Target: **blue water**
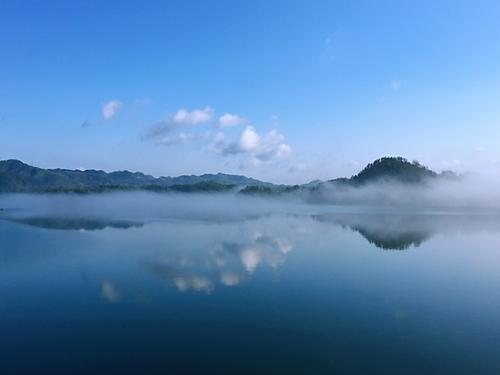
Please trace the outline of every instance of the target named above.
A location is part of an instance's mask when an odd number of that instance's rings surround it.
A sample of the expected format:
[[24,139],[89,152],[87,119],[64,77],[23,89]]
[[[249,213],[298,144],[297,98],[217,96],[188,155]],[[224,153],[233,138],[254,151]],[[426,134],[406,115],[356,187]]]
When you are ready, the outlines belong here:
[[0,203],[0,286],[0,374],[83,373],[233,373],[500,374],[500,217],[489,214],[390,212],[355,208],[303,206],[203,197],[194,198],[126,195],[102,197],[39,197],[5,196]]

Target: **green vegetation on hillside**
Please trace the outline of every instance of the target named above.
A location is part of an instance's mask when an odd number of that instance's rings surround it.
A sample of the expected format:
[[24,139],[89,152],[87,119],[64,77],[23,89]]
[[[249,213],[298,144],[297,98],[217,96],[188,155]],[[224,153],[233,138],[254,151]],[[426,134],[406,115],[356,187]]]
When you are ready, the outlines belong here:
[[439,174],[422,165],[416,161],[411,162],[401,157],[383,157],[369,164],[357,174],[349,178],[339,178],[325,182],[317,181],[302,185],[275,185],[243,176],[223,174],[206,174],[198,176],[161,177],[157,178],[138,172],[121,171],[108,173],[95,170],[86,170],[44,169],[30,166],[17,160],[0,161],[0,192],[32,192],[55,193],[73,193],[82,194],[142,190],[161,193],[166,192],[219,192],[238,191],[242,194],[255,195],[276,195],[299,192],[306,192],[313,195],[326,186],[339,188],[360,186],[383,180],[409,184],[420,184],[436,178],[450,179],[459,177],[452,172],[446,171]]
[[409,162],[408,160],[401,157],[383,157],[369,164],[360,172],[356,176],[351,177],[350,182],[356,185],[360,185],[383,179],[389,179],[407,183],[419,183],[437,176],[437,173],[420,164],[418,161]]
[[0,192],[39,192],[62,193],[78,193],[82,194],[115,191],[146,190],[162,192],[173,191],[185,192],[208,191],[216,192],[229,190],[236,186],[274,186],[271,184],[243,176],[223,174],[206,174],[198,176],[161,177],[157,178],[138,172],[121,171],[108,173],[103,171],[91,170],[42,169],[25,164],[17,160],[0,161]]

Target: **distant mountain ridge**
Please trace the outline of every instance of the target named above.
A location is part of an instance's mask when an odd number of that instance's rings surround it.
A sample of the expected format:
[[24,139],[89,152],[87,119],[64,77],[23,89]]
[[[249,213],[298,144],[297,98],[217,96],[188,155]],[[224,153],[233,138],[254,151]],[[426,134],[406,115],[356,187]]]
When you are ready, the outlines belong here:
[[88,170],[46,169],[31,166],[18,160],[11,159],[0,161],[0,192],[41,192],[55,189],[70,190],[92,189],[109,187],[134,188],[147,187],[151,190],[189,185],[199,185],[205,187],[217,188],[219,186],[260,186],[273,187],[273,184],[238,175],[223,174],[185,175],[174,177],[154,177],[140,172],[118,171],[108,173],[101,170]]
[[239,175],[222,174],[184,175],[176,177],[154,177],[140,172],[118,171],[108,173],[101,170],[88,170],[44,169],[28,165],[18,160],[8,160],[0,161],[0,192],[67,192],[88,193],[125,190],[145,190],[157,192],[177,191],[182,192],[223,192],[239,187],[238,191],[251,194],[274,194],[289,193],[297,191],[317,191],[324,188],[341,187],[356,187],[381,181],[388,181],[409,184],[421,184],[437,178],[450,179],[459,178],[454,172],[448,171],[437,173],[415,161],[411,162],[401,157],[382,157],[369,164],[357,174],[347,178],[339,178],[323,182],[318,180],[302,185],[278,185]]

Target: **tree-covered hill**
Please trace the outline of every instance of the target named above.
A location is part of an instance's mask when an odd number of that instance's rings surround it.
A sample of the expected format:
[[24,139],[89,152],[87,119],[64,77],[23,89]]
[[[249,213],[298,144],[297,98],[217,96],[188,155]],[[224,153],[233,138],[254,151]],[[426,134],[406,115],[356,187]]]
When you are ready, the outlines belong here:
[[376,180],[385,179],[396,180],[400,182],[411,183],[418,183],[437,176],[437,173],[420,164],[419,162],[415,161],[411,162],[401,157],[383,157],[369,164],[361,171],[350,179],[352,183],[360,185],[376,181]]
[[160,177],[158,178],[138,172],[120,171],[108,173],[98,170],[88,170],[46,169],[39,168],[28,165],[18,160],[0,161],[0,192],[67,192],[71,191],[82,192],[94,192],[116,190],[146,189],[156,191],[221,191],[233,186],[274,186],[271,184],[243,176],[224,174],[206,174],[199,176]]
[[341,185],[358,186],[365,185],[371,183],[383,181],[389,181],[402,183],[415,184],[423,183],[436,178],[443,178],[450,179],[459,177],[454,172],[448,171],[437,173],[424,166],[417,161],[409,161],[402,157],[383,157],[370,163],[357,174],[349,178],[340,178],[328,181],[330,183],[336,183]]

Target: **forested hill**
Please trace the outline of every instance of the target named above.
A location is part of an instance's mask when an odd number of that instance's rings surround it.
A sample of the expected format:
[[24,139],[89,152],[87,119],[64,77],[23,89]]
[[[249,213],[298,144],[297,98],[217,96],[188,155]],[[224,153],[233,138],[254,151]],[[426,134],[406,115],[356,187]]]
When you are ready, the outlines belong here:
[[357,174],[349,178],[342,178],[329,181],[330,182],[336,182],[356,186],[363,185],[383,180],[394,181],[404,183],[422,183],[437,178],[455,178],[459,177],[455,173],[448,171],[437,173],[424,166],[417,161],[411,162],[404,158],[400,157],[384,157],[371,162]]
[[0,162],[0,192],[33,192],[56,191],[86,191],[112,190],[139,188],[145,188],[156,191],[173,189],[189,191],[197,190],[186,186],[193,186],[209,190],[213,189],[218,190],[228,186],[263,186],[272,187],[272,184],[243,176],[224,174],[187,175],[176,177],[155,177],[138,172],[120,171],[108,173],[100,170],[88,170],[44,169],[28,165],[18,160],[5,160]]
[[416,161],[411,162],[404,158],[400,157],[384,157],[371,162],[357,174],[350,177],[345,177],[324,181],[314,180],[309,183],[301,185],[287,186],[283,185],[270,187],[262,186],[250,186],[244,189],[241,193],[254,194],[263,194],[290,193],[299,191],[312,192],[312,196],[324,189],[332,189],[353,188],[383,181],[400,183],[405,184],[423,184],[432,180],[439,179],[457,179],[460,177],[451,171],[445,171],[438,173],[433,171]]

